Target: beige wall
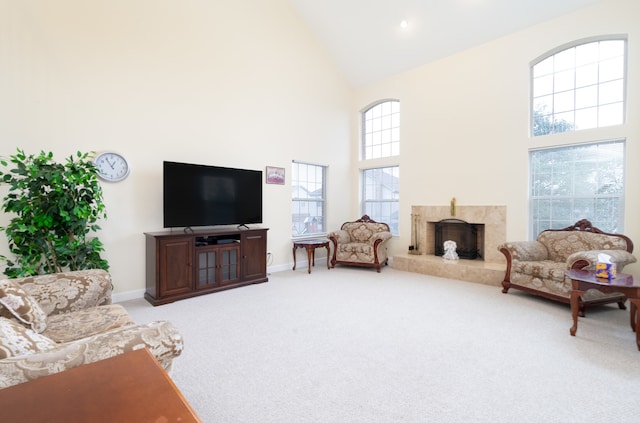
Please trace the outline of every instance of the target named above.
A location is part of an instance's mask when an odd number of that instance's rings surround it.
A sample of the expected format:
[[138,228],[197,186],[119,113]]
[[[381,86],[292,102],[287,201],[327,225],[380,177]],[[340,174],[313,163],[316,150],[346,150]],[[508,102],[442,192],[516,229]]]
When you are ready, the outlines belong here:
[[[291,261],[289,168],[292,160],[306,160],[329,165],[329,229],[358,215],[358,111],[379,98],[398,98],[402,106],[401,207],[401,236],[391,241],[392,252],[404,252],[410,241],[410,205],[444,205],[455,195],[460,205],[507,205],[507,239],[527,239],[527,161],[529,148],[558,143],[558,137],[528,138],[528,72],[530,60],[561,44],[594,35],[627,33],[629,38],[627,123],[623,126],[573,134],[571,142],[627,137],[626,232],[640,244],[639,195],[640,167],[634,165],[640,157],[640,88],[636,75],[640,74],[640,7],[635,0],[604,0],[592,7],[416,69],[354,92],[284,0],[204,1],[139,0],[0,0],[0,156],[9,156],[18,146],[33,154],[46,149],[61,159],[76,151],[115,149],[128,157],[134,170],[126,181],[103,185],[109,215],[99,236],[105,243],[117,292],[122,293],[144,289],[144,231],[162,230],[161,162],[165,159],[263,170],[268,165],[287,168],[287,186],[264,185],[264,226],[269,227],[269,249],[274,255],[273,267],[287,268]],[[465,154],[454,163],[446,160],[464,149]],[[0,254],[6,253],[6,241],[0,241]],[[7,223],[8,216],[0,216],[0,225]],[[638,273],[639,265],[628,269]]]
[[[448,205],[451,198],[456,197],[458,205],[507,205],[507,240],[523,240],[528,238],[528,153],[531,148],[569,143],[626,138],[626,183],[625,232],[640,245],[640,220],[637,213],[640,208],[640,166],[636,165],[640,157],[640,87],[637,75],[640,75],[640,3],[635,0],[604,0],[589,8],[499,39],[375,84],[357,90],[352,114],[378,98],[398,98],[401,102],[401,149],[400,166],[401,188],[400,237],[392,242],[393,252],[405,252],[410,242],[410,206],[415,205]],[[568,139],[555,136],[532,138],[528,137],[529,67],[532,60],[552,49],[572,41],[605,34],[628,34],[628,68],[627,123],[621,126],[576,132]],[[640,274],[640,265],[636,264],[624,270]],[[352,126],[353,137],[358,137],[358,124]],[[355,159],[356,166],[364,165]]]
[[[290,162],[295,159],[330,165],[328,185],[341,188],[330,191],[329,225],[336,226],[350,214],[351,191],[342,182],[349,177],[350,159],[346,153],[350,135],[351,88],[285,0],[206,1],[80,0],[0,0],[0,157],[13,154],[17,146],[31,153],[51,150],[60,161],[76,151],[117,150],[129,159],[133,172],[124,182],[103,185],[108,217],[99,236],[105,244],[117,293],[144,290],[144,232],[162,230],[162,160],[171,160],[263,170],[268,165],[286,168],[287,186],[264,185],[264,226],[270,228],[268,246],[274,257],[272,265],[287,267],[291,261]],[[6,254],[6,240],[2,234],[0,254]],[[6,224],[8,216],[0,216],[0,225]]]

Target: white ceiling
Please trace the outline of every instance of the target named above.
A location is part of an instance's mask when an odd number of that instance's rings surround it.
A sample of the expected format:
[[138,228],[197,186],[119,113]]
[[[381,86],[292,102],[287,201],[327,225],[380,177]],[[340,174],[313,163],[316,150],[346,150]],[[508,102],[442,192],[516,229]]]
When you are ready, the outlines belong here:
[[[368,84],[464,50],[598,2],[600,0],[289,0],[318,39],[327,49],[339,67],[354,87]],[[409,23],[404,31],[400,26],[402,19]]]

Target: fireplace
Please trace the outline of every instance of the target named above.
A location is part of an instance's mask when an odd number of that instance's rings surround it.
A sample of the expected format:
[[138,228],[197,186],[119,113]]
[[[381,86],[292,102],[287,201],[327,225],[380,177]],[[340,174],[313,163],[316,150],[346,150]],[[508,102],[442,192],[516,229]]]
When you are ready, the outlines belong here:
[[[506,261],[504,256],[498,249],[499,245],[506,242],[506,206],[497,205],[493,206],[472,206],[458,205],[453,211],[449,204],[438,206],[425,206],[415,205],[411,207],[412,233],[411,245],[414,245],[413,253],[394,255],[391,266],[399,270],[419,273],[441,277],[479,283],[500,287],[505,273]],[[445,219],[460,219],[477,228],[477,246],[479,258],[474,260],[444,260],[442,256],[435,255],[435,224]]]
[[416,237],[415,246],[420,255],[430,255],[442,259],[435,255],[435,224],[441,220],[450,219],[459,219],[478,227],[479,231],[478,246],[479,254],[482,260],[474,260],[472,262],[505,263],[504,255],[497,248],[501,243],[506,242],[506,206],[457,206],[455,216],[451,215],[450,205],[442,206],[412,206],[412,226],[415,230]]
[[[411,207],[412,228],[412,237],[410,245],[414,245],[413,253],[393,256],[392,265],[396,269],[447,278],[455,279],[501,287],[501,283],[504,277],[506,262],[504,255],[499,251],[498,246],[506,241],[506,206],[497,205],[493,206],[472,206],[458,205],[453,211],[450,205],[434,206],[425,206],[415,205]],[[435,255],[435,224],[446,219],[459,219],[475,227],[477,238],[478,259],[473,260],[444,260],[442,256]],[[443,242],[438,244],[443,247]]]
[[434,223],[434,250],[436,256],[443,256],[445,252],[443,246],[445,241],[453,241],[457,244],[456,252],[461,259],[473,260],[482,258],[481,250],[484,248],[484,224],[472,224],[460,219],[448,218]]

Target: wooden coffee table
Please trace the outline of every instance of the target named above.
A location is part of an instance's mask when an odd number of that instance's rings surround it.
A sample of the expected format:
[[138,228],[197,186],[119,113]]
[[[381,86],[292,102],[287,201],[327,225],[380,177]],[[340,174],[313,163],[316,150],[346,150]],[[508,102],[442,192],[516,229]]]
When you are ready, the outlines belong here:
[[55,423],[83,422],[100,423],[129,422],[156,422],[161,423],[175,422],[188,423],[201,421],[195,412],[157,361],[145,348],[93,363],[84,365],[0,390],[0,414],[3,422]]
[[573,325],[570,329],[570,334],[574,337],[577,331],[579,306],[580,299],[586,290],[591,289],[596,289],[604,293],[619,292],[627,296],[630,301],[630,325],[632,330],[636,332],[636,343],[640,351],[640,327],[637,331],[636,325],[638,316],[638,306],[640,299],[640,279],[628,274],[618,274],[616,278],[610,280],[596,277],[595,271],[585,270],[571,270],[564,273],[572,280],[572,289],[570,302],[573,320]]
[[293,257],[294,261],[293,270],[297,269],[296,268],[296,248],[305,248],[307,252],[308,260],[308,273],[311,273],[311,267],[315,265],[315,248],[326,248],[327,252],[327,268],[330,269],[330,248],[328,239],[308,239],[306,240],[298,240],[293,242]]

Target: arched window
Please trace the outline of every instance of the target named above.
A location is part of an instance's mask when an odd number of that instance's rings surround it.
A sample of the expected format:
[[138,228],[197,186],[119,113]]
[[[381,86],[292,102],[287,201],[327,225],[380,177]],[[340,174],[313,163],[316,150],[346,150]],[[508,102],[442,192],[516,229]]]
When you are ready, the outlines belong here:
[[400,102],[396,100],[385,100],[374,104],[363,111],[363,128],[362,159],[367,160],[395,156],[399,155],[400,141]]
[[624,123],[625,108],[626,62],[626,39],[622,37],[604,39],[581,41],[565,46],[546,54],[532,63],[531,70],[531,131],[533,136],[618,125]]

